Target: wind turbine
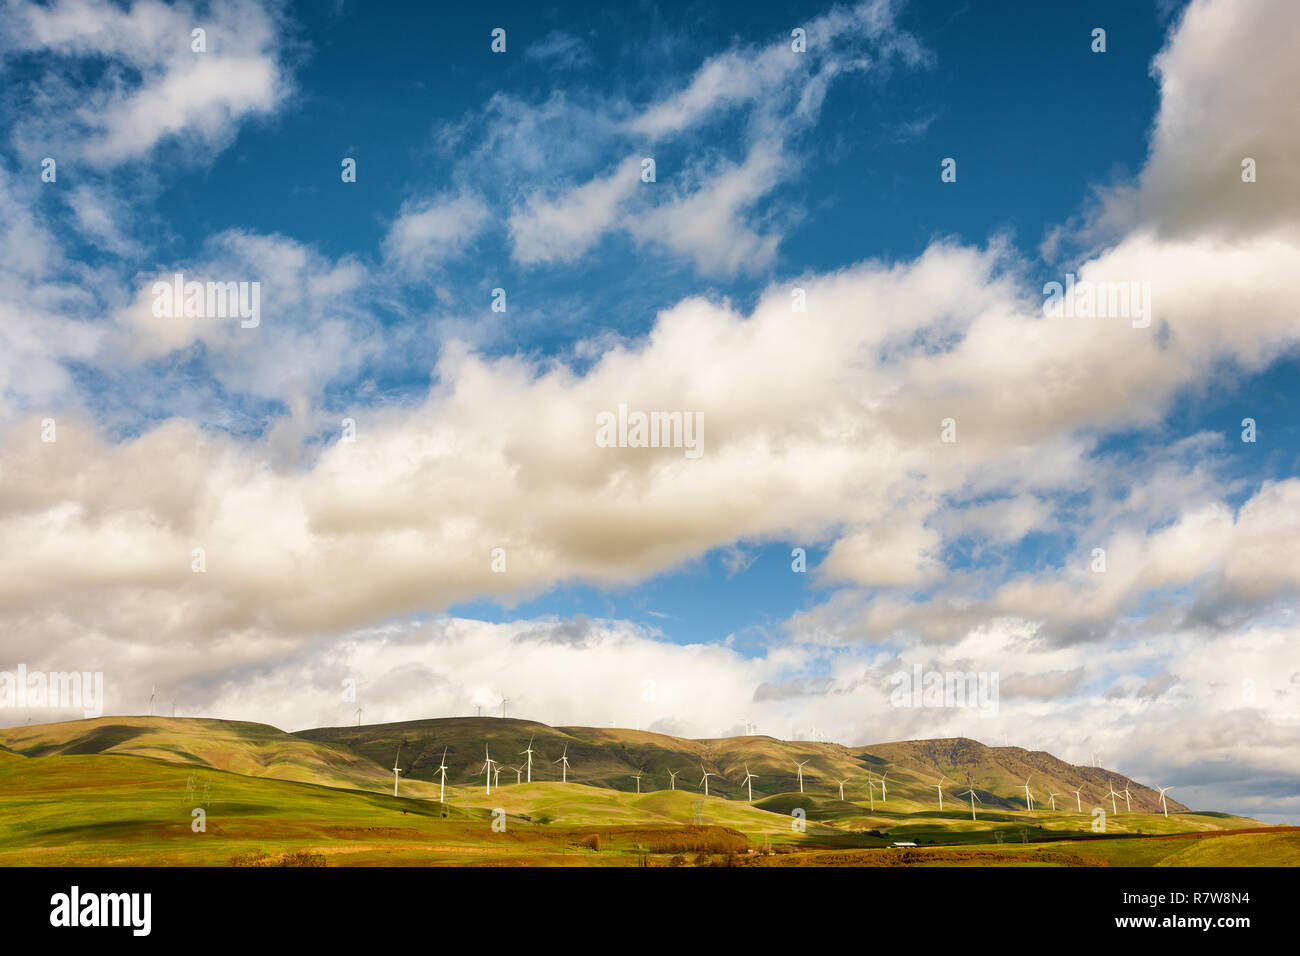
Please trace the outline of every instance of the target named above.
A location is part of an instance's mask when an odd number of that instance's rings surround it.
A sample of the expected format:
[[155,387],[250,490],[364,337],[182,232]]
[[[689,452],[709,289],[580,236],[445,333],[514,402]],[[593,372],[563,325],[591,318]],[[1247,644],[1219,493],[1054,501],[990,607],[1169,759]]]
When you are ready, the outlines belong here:
[[447,768],[445,760],[447,749],[446,746],[438,768],[434,769],[441,774],[440,789],[440,803],[445,802],[445,780]]
[[887,795],[887,789],[885,780],[889,771],[886,771],[880,775],[880,785],[882,792],[882,803],[886,801]]
[[[1115,802],[1115,798],[1120,795],[1111,787],[1107,795],[1111,797],[1112,801],[1112,810],[1113,814],[1117,814],[1117,810]],[[1107,787],[1110,787],[1109,783]]]
[[868,771],[868,781],[869,795],[870,809],[874,812],[874,790],[876,785],[872,780],[870,771]]
[[936,785],[939,801],[939,808],[941,812],[943,811],[942,788],[942,783],[947,780],[946,775],[941,775],[941,779]]
[[972,819],[975,820],[977,819],[976,815],[975,804],[977,801],[982,803],[983,802],[978,800],[973,788],[967,791],[971,798],[971,805]]
[[1052,811],[1055,811],[1054,799],[1058,794],[1049,791],[1049,799]]
[[520,755],[527,755],[527,770],[528,782],[531,783],[531,766],[532,756],[534,752],[532,749],[532,744],[535,737],[531,737],[528,746],[525,752],[520,752]]
[[636,792],[639,796],[640,792],[640,782],[643,771],[642,772],[639,768],[634,775],[636,782]]
[[1158,788],[1160,801],[1165,817],[1168,818],[1167,804],[1165,798],[1165,793],[1168,789],[1172,789],[1172,787],[1166,787],[1164,788]]
[[567,744],[566,742],[561,758],[553,763],[562,764],[562,783],[567,783],[567,771],[569,764],[567,757]]
[[796,761],[799,787],[800,794],[804,792],[803,785],[803,768],[806,763],[810,762],[810,760],[806,760],[802,762]]
[[707,781],[709,777],[717,774],[712,772],[708,772],[702,765],[703,776],[702,779],[703,791],[704,795],[708,797],[708,785]]
[[1029,781],[1032,777],[1026,779],[1024,786],[1024,788],[1026,795],[1027,810],[1032,812],[1033,808],[1033,801],[1032,794],[1029,787]]
[[156,685],[154,685],[151,690],[151,694],[149,702],[149,715],[153,716],[155,697],[156,699]]
[[1131,812],[1131,804],[1129,791],[1126,785],[1122,790],[1122,794],[1126,797],[1126,811]]
[[1076,795],[1077,812],[1081,812],[1081,796],[1079,790],[1072,790]]
[[357,726],[360,727],[361,725],[361,720],[362,708],[358,707],[356,711],[357,721]]
[[514,769],[517,775],[517,785],[522,782],[522,778],[523,768],[521,767],[511,768]]
[[[752,803],[752,779],[758,778],[749,771],[747,765],[745,765],[746,774],[742,784],[747,787],[748,793],[748,802]],[[843,799],[842,792],[842,784],[841,787],[841,799]]]
[[503,719],[507,716],[506,710],[506,706],[510,699],[507,697],[503,696],[501,702],[501,715]]
[[478,773],[485,773],[486,789],[486,794],[490,795],[492,784],[492,773],[493,767],[496,762],[491,759],[487,744],[485,744],[485,761],[483,766]]
[[398,796],[398,779],[402,771],[398,766],[400,754],[400,743],[395,754],[394,775],[394,797]]
[[670,775],[670,789],[675,791],[675,777],[681,772],[670,770],[668,772]]
[[499,778],[500,768],[501,770],[500,764],[494,764],[493,771],[493,784],[500,790]]

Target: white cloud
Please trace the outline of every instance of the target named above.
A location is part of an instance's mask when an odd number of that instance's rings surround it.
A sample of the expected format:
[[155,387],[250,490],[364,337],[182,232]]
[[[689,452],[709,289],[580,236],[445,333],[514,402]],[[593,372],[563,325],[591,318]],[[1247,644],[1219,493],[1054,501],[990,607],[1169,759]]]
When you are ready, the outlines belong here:
[[[11,7],[8,16],[14,48],[55,58],[40,81],[45,108],[18,127],[17,138],[29,152],[39,142],[62,158],[75,157],[106,168],[145,157],[167,140],[209,152],[228,143],[242,119],[271,113],[288,93],[288,80],[279,62],[276,7],[237,0],[200,11],[188,3],[175,6],[145,0],[123,7],[101,0],[61,0],[49,6],[27,3]],[[68,79],[72,62],[107,62],[105,80],[88,89]],[[206,29],[206,52],[193,51],[191,30]]]
[[461,255],[489,221],[489,211],[482,199],[474,195],[445,193],[420,202],[406,202],[390,227],[384,241],[384,254],[399,268],[422,271]]

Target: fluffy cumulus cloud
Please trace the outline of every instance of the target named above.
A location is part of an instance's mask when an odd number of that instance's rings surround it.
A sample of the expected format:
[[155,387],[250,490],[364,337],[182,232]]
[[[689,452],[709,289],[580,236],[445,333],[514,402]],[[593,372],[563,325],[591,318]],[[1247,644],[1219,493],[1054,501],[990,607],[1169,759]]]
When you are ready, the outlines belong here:
[[[1221,373],[1261,371],[1300,343],[1300,207],[1290,201],[1296,58],[1233,3],[1191,3],[1155,64],[1162,95],[1145,171],[1101,201],[1110,241],[1089,221],[1090,254],[1069,267],[1081,281],[1150,284],[1146,312],[1103,319],[1044,315],[1039,269],[996,240],[980,248],[938,240],[912,262],[867,262],[770,286],[748,307],[707,295],[664,308],[644,338],[576,348],[583,361],[483,353],[444,342],[427,396],[396,407],[354,399],[355,433],[286,460],[273,447],[312,431],[232,438],[178,417],[125,437],[110,435],[83,409],[61,418],[57,443],[41,442],[38,411],[15,414],[0,434],[0,623],[6,656],[34,667],[110,670],[111,705],[127,710],[152,681],[176,688],[179,711],[268,720],[287,727],[344,722],[338,682],[358,679],[369,718],[396,720],[494,705],[504,693],[549,723],[617,722],[703,736],[739,730],[741,717],[774,734],[813,728],[849,742],[960,734],[1036,746],[1182,784],[1197,781],[1191,761],[1236,769],[1202,793],[1207,800],[1265,780],[1300,780],[1294,742],[1300,674],[1289,603],[1300,587],[1289,553],[1300,505],[1295,479],[1239,486],[1203,462],[1222,454],[1208,435],[1119,466],[1101,448],[1107,434],[1161,423],[1179,396]],[[531,267],[577,261],[612,230],[685,256],[707,275],[773,262],[780,236],[753,226],[745,214],[798,164],[796,144],[769,135],[773,116],[815,118],[818,98],[837,73],[926,58],[878,3],[816,20],[809,39],[839,37],[838,52],[796,63],[779,47],[720,54],[654,104],[614,109],[602,129],[662,143],[721,111],[750,110],[752,135],[737,161],[704,160],[676,193],[645,201],[639,151],[547,190],[521,189],[504,220],[515,259]],[[333,380],[351,375],[382,344],[364,264],[326,256],[290,238],[229,232],[211,238],[194,279],[268,279],[260,326],[157,319],[148,292],[170,269],[134,276],[94,354],[146,365],[201,349],[225,389],[284,400],[304,420]],[[810,569],[828,596],[785,622],[757,657],[727,640],[684,646],[628,621],[536,619],[494,624],[437,614],[476,597],[515,602],[567,583],[628,586],[722,548],[743,575],[737,546],[797,541],[826,555]],[[170,60],[145,71],[144,91],[118,92],[81,131],[103,162],[137,154],[170,133],[217,136],[213,119],[272,106],[279,81],[273,69],[262,94],[179,111],[167,125],[133,126],[133,96],[164,96],[169,83],[201,80]],[[462,254],[491,224],[492,197],[465,190],[409,201],[390,224],[383,259],[422,272]],[[890,676],[914,668],[999,673],[1002,691],[997,713],[892,706]],[[596,416],[620,407],[703,413],[702,453],[600,446]],[[25,42],[62,52],[91,43],[137,59],[115,8],[85,4],[96,30],[65,25],[66,4],[30,13]],[[1032,572],[956,565],[951,551],[973,536],[1000,554],[1033,533],[1065,541],[1060,559]],[[57,392],[69,347],[17,343],[31,355],[26,402]],[[1257,158],[1272,198],[1262,219],[1238,202],[1239,152]],[[35,267],[10,269],[56,324],[58,297]],[[91,200],[77,214],[88,235],[118,242]],[[173,13],[137,3],[135,31],[162,29]],[[1159,476],[1163,494],[1111,493],[1136,475]],[[241,39],[243,56],[262,56],[276,44],[255,29]],[[1281,815],[1300,807],[1240,797],[1238,808]],[[561,37],[545,57],[581,64]],[[1300,18],[1293,5],[1277,3],[1268,22]],[[790,308],[795,285],[805,294],[806,312]]]

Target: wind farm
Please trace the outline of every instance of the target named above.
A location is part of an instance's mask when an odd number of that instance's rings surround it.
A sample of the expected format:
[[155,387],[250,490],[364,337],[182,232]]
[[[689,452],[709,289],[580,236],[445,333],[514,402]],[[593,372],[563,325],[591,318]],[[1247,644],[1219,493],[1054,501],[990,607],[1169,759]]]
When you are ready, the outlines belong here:
[[[1042,751],[990,746],[965,738],[895,742],[855,747],[820,741],[781,740],[757,734],[698,740],[619,728],[553,727],[520,718],[485,716],[321,728],[288,733],[266,725],[191,718],[117,717],[0,729],[0,864],[102,862],[118,865],[269,865],[305,854],[328,865],[632,865],[641,858],[653,865],[974,865],[1030,863],[1075,866],[1177,864],[1223,859],[1227,865],[1300,862],[1300,831],[1214,811],[1194,811],[1163,791],[1097,766],[1070,764]],[[207,833],[190,831],[189,778],[201,777],[210,795]],[[527,757],[503,784],[496,751]],[[943,802],[946,783],[966,779],[956,805]],[[1049,795],[1046,807],[1037,805],[1030,780]],[[1076,808],[1054,802],[1064,793],[1076,794]],[[700,775],[682,776],[688,760]]]

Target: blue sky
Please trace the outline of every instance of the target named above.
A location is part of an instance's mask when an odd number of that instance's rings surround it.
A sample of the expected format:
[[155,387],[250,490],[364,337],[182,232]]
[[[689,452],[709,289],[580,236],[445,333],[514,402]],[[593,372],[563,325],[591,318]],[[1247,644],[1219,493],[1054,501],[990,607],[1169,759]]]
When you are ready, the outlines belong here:
[[[430,680],[441,712],[463,712],[510,691],[538,720],[601,723],[654,672],[678,689],[615,719],[698,736],[734,732],[741,711],[770,729],[817,725],[849,743],[930,735],[1012,736],[1070,758],[1095,748],[1187,787],[1198,785],[1183,753],[1195,741],[1238,766],[1205,794],[1264,815],[1295,812],[1300,768],[1274,744],[1293,732],[1300,663],[1286,647],[1299,580],[1288,559],[1300,448],[1294,289],[1296,154],[1284,97],[1295,71],[1266,23],[1291,14],[1275,3],[984,3],[510,5],[456,12],[420,5],[67,2],[5,9],[0,194],[13,261],[3,271],[4,513],[14,547],[8,614],[15,662],[134,662],[107,683],[123,709],[145,684],[166,683],[194,711],[295,726],[337,721],[336,677],[354,672],[394,720],[428,715]],[[887,674],[910,665],[1003,673],[1003,717],[880,711]],[[697,464],[667,450],[597,448],[591,415],[619,404],[701,413],[707,451]],[[151,283],[181,271],[201,281],[260,282],[262,324],[159,319],[148,307]],[[1121,316],[1070,324],[1043,318],[1042,285],[1070,273],[1151,286],[1149,328]],[[1241,794],[1262,778],[1291,781],[1257,805]],[[1241,182],[1243,156],[1256,156],[1267,175]],[[1169,744],[1153,748],[1135,729],[1154,722]],[[59,423],[59,442],[34,442],[46,419]],[[937,437],[948,415],[961,436],[951,446]],[[808,29],[807,52],[790,49],[791,29]],[[211,562],[200,578],[189,567],[196,546]],[[943,158],[957,159],[957,182],[940,181]],[[807,573],[792,571],[792,548],[807,550]],[[791,312],[793,289],[807,291],[808,312]],[[549,674],[530,701],[516,685]],[[1226,674],[1203,665],[1225,655],[1238,663]]]

